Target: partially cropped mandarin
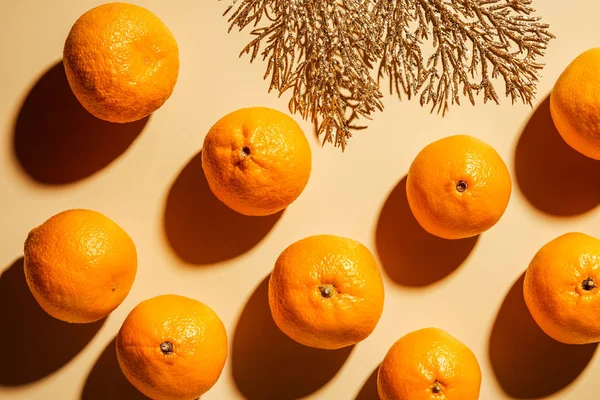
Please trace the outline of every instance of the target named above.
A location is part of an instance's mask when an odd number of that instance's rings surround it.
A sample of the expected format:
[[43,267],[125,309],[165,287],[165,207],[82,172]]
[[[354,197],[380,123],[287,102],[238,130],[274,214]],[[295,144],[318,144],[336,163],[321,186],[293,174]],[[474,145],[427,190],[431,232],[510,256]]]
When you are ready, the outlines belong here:
[[257,107],[237,110],[220,119],[210,130],[205,138],[202,154],[202,164],[209,186],[216,197],[233,210],[245,215],[254,216],[262,216],[277,213],[291,204],[303,191],[310,177],[312,161],[311,150],[304,133],[296,122],[288,115],[270,108]]
[[78,100],[89,112],[98,118],[112,122],[124,123],[142,119],[161,107],[172,94],[178,77],[179,67],[179,53],[177,44],[172,34],[162,21],[147,9],[131,4],[117,2],[104,4],[87,11],[73,25],[66,40],[63,53],[63,62],[70,87]]
[[436,328],[427,328],[409,333],[397,341],[390,349],[386,355],[378,371],[377,384],[380,400],[478,400],[481,382],[481,372],[479,364],[474,354],[467,346],[444,331]]
[[525,302],[533,318],[544,332],[556,340],[568,344],[583,344],[600,342],[600,240],[582,233],[572,232],[553,239],[541,248],[532,259],[526,271],[523,290]]
[[162,295],[144,301],[137,305],[126,318],[117,336],[116,345],[118,362],[125,376],[140,392],[154,400],[195,400],[212,388],[221,375],[228,354],[226,330],[218,315],[208,306],[194,299],[176,295]]
[[52,217],[29,233],[24,246],[24,270],[28,286],[36,300],[47,313],[60,320],[76,323],[87,323],[96,321],[105,317],[118,307],[128,294],[133,284],[137,270],[137,257],[136,248],[132,240],[125,231],[109,218],[95,211],[77,209],[62,212]]
[[407,177],[407,197],[410,208],[417,221],[428,232],[436,236],[447,239],[458,239],[476,236],[489,229],[498,222],[506,210],[511,194],[511,178],[507,167],[497,152],[489,145],[471,136],[463,135],[456,135],[441,139],[426,146],[416,157],[410,167]]
[[562,73],[555,84],[550,96],[550,110],[553,121],[558,131],[567,144],[584,155],[600,161],[600,77],[598,73],[600,69],[600,47],[590,49],[581,54],[572,61]]
[[384,289],[378,266],[371,252],[363,244],[351,239],[329,235],[320,235],[306,238],[294,243],[284,250],[277,260],[269,281],[268,295],[270,308],[275,322],[282,332],[297,342],[310,347],[325,349],[336,349],[356,344],[369,336],[376,326],[382,313],[384,301]]

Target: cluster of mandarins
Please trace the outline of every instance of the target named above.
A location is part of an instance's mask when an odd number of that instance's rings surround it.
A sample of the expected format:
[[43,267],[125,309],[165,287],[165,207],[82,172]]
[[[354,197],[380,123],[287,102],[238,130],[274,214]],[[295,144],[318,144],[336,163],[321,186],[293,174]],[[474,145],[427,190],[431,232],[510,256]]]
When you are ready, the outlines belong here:
[[[64,65],[71,88],[83,106],[97,118],[122,123],[141,119],[159,108],[170,96],[177,80],[179,64],[177,43],[165,25],[148,10],[128,4],[112,3],[93,8],[78,19],[67,38],[64,51]],[[288,337],[304,345],[324,349],[335,349],[359,343],[370,335],[381,317],[385,291],[376,261],[366,246],[347,238],[325,235],[305,238],[287,247],[277,259],[269,283],[268,299],[274,322]],[[130,291],[137,271],[137,249],[128,234],[109,218],[92,210],[70,210],[57,214],[30,232],[24,247],[26,280],[35,298],[46,312],[58,319],[74,323],[88,323],[102,319],[118,307]],[[152,399],[187,400],[198,398],[216,383],[226,362],[228,342],[224,325],[213,310],[197,300],[175,295],[163,295],[143,301],[129,313],[116,338],[117,354],[122,371],[134,386]],[[230,208],[247,216],[271,215],[287,207],[302,193],[311,173],[311,150],[302,130],[289,116],[271,109],[254,108],[235,111],[216,122],[204,140],[202,166],[212,192]],[[511,195],[511,180],[508,169],[494,148],[473,137],[461,135],[444,138],[425,147],[414,159],[407,177],[407,195],[413,215],[427,232],[449,240],[475,236],[491,228],[502,217]],[[550,242],[537,253],[528,268],[523,289],[526,303],[534,319],[548,335],[563,343],[580,344],[600,341],[598,290],[595,280],[600,268],[600,241],[580,233],[569,233]],[[478,399],[482,374],[477,359],[467,346],[440,329],[429,328],[407,334],[392,346],[379,368],[378,387],[381,399]],[[551,113],[561,134],[572,147],[592,158],[600,159],[600,133],[595,115],[600,106],[600,98],[590,85],[579,85],[600,69],[600,50],[591,50],[578,57],[562,74],[551,96]]]

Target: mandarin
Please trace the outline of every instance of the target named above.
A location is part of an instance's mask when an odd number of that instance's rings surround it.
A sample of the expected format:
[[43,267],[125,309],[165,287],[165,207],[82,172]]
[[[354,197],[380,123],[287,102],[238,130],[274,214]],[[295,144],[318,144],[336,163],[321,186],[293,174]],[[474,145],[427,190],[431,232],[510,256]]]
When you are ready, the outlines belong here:
[[358,343],[368,337],[376,326],[382,313],[384,301],[384,289],[379,269],[371,252],[363,244],[351,239],[329,235],[310,236],[287,247],[278,258],[270,278],[268,294],[270,307],[275,323],[288,336],[295,341],[310,347],[326,349],[337,349]]
[[221,119],[210,129],[205,139],[202,154],[202,164],[209,186],[216,197],[233,210],[249,216],[262,216],[277,213],[292,203],[303,191],[310,177],[312,161],[310,146],[303,132],[297,123],[289,116],[276,110],[260,107],[236,110]]
[[84,323],[94,322],[105,317],[120,305],[130,291],[137,272],[137,257],[136,248],[132,240],[125,231],[109,218],[95,211],[77,209],[62,212],[52,217],[29,233],[24,246],[24,269],[27,282],[35,299],[46,312],[56,318],[67,322]]
[[172,93],[178,77],[179,65],[179,53],[177,43],[169,30],[159,18],[145,8],[125,3],[107,3],[94,8],[83,14],[75,23],[71,29],[66,40],[63,53],[63,61],[67,78],[72,91],[83,107],[96,117],[107,121],[122,123],[138,120],[147,116],[162,106]]
[[555,84],[550,96],[550,110],[553,121],[558,131],[567,144],[577,151],[590,158],[600,160],[600,80],[597,75],[600,68],[600,48],[594,48],[584,52],[574,59],[562,73]]
[[191,400],[196,399],[209,390],[219,379],[226,360],[228,351],[226,330],[218,315],[208,306],[196,300],[176,295],[162,295],[144,301],[137,305],[126,318],[117,336],[116,345],[118,362],[126,378],[143,394],[155,400]]
[[416,219],[425,230],[432,234],[445,239],[459,239],[475,236],[487,230],[497,223],[505,211],[511,195],[511,178],[507,167],[498,154],[492,147],[480,140],[468,135],[456,135],[441,139],[426,146],[416,157],[410,167],[407,177],[407,197],[410,208]]
[[568,344],[586,344],[600,341],[600,270],[600,240],[582,233],[572,232],[555,238],[542,247],[533,258],[526,271],[523,288],[525,302],[533,318],[544,332],[557,341]]
[[380,400],[478,400],[481,382],[481,373],[479,364],[473,352],[464,344],[443,330],[435,328],[427,328],[412,332],[399,339],[390,349],[386,355],[378,371],[377,384]]

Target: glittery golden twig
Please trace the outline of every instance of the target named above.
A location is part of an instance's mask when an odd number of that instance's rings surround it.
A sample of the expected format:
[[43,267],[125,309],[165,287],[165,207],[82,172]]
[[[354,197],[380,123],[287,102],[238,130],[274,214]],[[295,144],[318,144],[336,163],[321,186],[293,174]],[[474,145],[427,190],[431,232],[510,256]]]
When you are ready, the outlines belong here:
[[[372,66],[379,63],[378,78],[389,77],[391,90],[400,96],[403,92],[408,98],[420,94],[421,105],[432,103],[432,110],[446,112],[451,104],[460,104],[461,93],[474,104],[474,96],[482,92],[484,101],[500,102],[493,83],[498,78],[504,79],[506,96],[531,105],[542,65],[538,61],[552,36],[547,25],[532,15],[531,0],[242,0],[238,6],[235,0],[224,14],[229,14],[230,31],[236,27],[241,31],[252,24],[254,38],[241,52],[251,55],[251,62],[260,54],[268,63],[265,78],[271,77],[269,90],[275,89],[281,94],[291,89],[290,111],[314,122],[324,139],[344,149],[359,117],[369,118],[371,113],[383,108],[378,81],[371,76]],[[265,26],[257,27],[263,19],[268,20]],[[431,54],[424,55],[428,47]]]
[[[370,73],[370,64],[377,60],[380,47],[380,42],[373,25],[369,22],[369,0],[245,0],[230,16],[230,30],[237,26],[241,30],[251,24],[256,26],[264,16],[269,19],[270,25],[252,30],[253,39],[243,50],[241,54],[250,53],[252,62],[259,54],[268,62],[265,77],[271,77],[269,90],[276,89],[280,94],[288,90],[293,91],[289,106],[291,113],[299,112],[303,118],[312,120],[318,127],[318,133],[326,141],[335,141],[335,145],[344,148],[353,129],[360,128],[352,124],[360,117],[368,117],[375,109],[382,109],[381,94],[377,83]],[[260,54],[260,47],[263,41],[266,45]]]
[[[499,98],[494,86],[494,79],[503,78],[506,96],[530,105],[535,97],[535,90],[542,64],[538,62],[553,35],[548,30],[548,25],[540,22],[540,18],[532,15],[531,0],[377,0],[374,10],[373,17],[383,33],[383,53],[379,76],[388,75],[397,94],[405,93],[409,97],[420,92],[421,106],[430,103],[444,114],[452,103],[460,104],[460,93],[468,97],[471,103],[475,103],[474,96],[482,92],[484,101],[492,100],[498,104]],[[433,49],[425,62],[423,55],[426,42]]]

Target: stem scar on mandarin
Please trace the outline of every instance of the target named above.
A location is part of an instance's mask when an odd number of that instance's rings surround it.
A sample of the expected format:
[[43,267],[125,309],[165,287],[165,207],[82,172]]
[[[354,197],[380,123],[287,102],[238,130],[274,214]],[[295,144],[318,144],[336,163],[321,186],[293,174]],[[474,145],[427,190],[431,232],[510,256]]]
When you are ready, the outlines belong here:
[[160,348],[164,355],[169,354],[173,352],[173,343],[168,341],[166,341],[160,344]]
[[466,181],[460,180],[456,185],[456,190],[461,193],[466,191],[468,187],[468,185]]
[[333,294],[333,292],[330,286],[328,285],[322,285],[318,287],[320,291],[322,296],[326,298],[330,298]]
[[582,288],[587,291],[589,291],[595,288],[595,284],[593,279],[589,277],[587,277],[582,283]]

